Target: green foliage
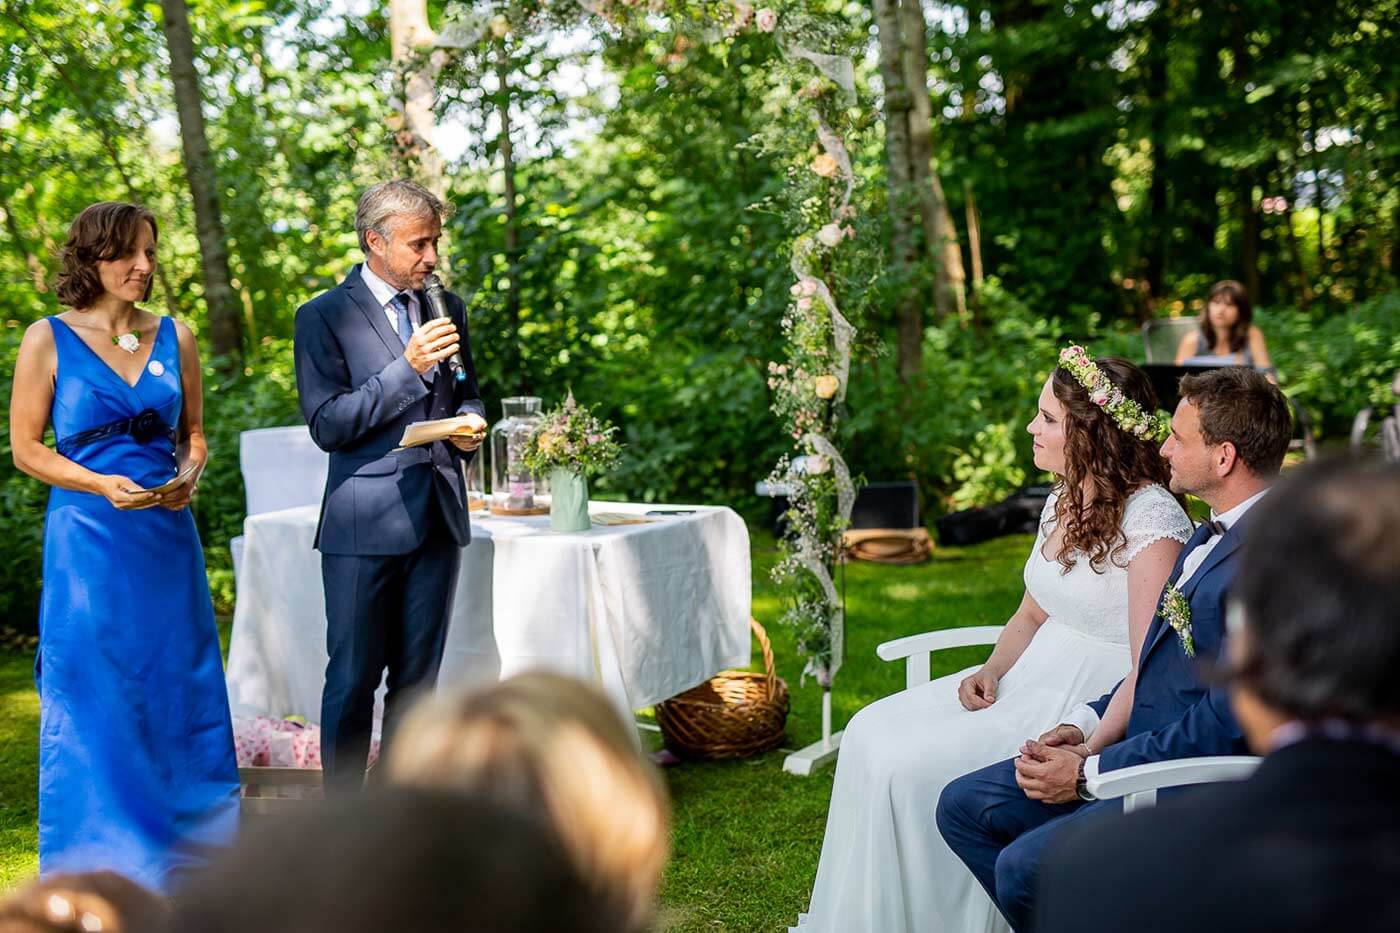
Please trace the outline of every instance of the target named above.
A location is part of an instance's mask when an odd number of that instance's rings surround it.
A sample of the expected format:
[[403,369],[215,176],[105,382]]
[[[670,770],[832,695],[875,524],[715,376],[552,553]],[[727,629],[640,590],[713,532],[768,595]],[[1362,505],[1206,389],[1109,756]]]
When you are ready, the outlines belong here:
[[1261,313],[1255,318],[1267,338],[1285,392],[1304,406],[1312,418],[1315,433],[1326,440],[1339,441],[1347,438],[1354,415],[1365,406],[1393,404],[1390,385],[1400,367],[1400,292],[1391,292],[1363,303],[1343,314],[1305,313],[1289,310]]
[[978,431],[968,449],[959,451],[952,464],[952,479],[957,486],[947,500],[951,510],[972,508],[997,501],[1024,487],[1027,474],[1022,465],[1024,441],[1019,424],[994,423]]
[[[43,516],[46,510],[47,488],[19,471],[14,465],[9,430],[0,441],[0,627],[10,626],[25,631],[36,631],[42,570]],[[11,374],[24,328],[12,319],[0,333],[0,371]],[[13,384],[7,379],[0,382],[0,405],[8,413]]]

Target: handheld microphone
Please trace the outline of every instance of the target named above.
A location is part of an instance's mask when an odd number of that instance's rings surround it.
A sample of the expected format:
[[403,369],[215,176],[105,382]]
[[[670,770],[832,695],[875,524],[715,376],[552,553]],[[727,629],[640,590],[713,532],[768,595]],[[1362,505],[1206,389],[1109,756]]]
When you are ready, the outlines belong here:
[[[449,318],[446,304],[445,291],[439,278],[434,274],[428,274],[423,281],[426,300],[425,318]],[[459,382],[466,380],[466,365],[460,349],[446,360],[455,380]]]

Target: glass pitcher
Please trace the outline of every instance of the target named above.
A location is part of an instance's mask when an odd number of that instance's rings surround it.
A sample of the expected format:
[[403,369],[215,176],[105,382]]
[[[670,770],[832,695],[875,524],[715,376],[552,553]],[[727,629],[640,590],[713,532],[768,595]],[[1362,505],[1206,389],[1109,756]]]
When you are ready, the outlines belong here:
[[548,512],[550,497],[547,477],[530,472],[524,465],[523,456],[526,442],[540,420],[542,399],[535,396],[508,397],[502,400],[503,418],[492,426],[490,434],[491,512],[501,514],[544,514]]

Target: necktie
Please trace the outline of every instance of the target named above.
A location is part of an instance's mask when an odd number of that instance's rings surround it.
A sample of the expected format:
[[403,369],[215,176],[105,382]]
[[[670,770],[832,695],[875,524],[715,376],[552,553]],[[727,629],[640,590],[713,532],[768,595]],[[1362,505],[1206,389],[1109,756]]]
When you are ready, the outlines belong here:
[[1226,533],[1227,529],[1221,522],[1217,520],[1207,519],[1201,524],[1210,529],[1211,534],[1222,536]]
[[402,342],[406,346],[411,338],[413,331],[412,323],[409,316],[410,304],[407,292],[400,292],[393,296],[389,304],[397,310],[397,330]]

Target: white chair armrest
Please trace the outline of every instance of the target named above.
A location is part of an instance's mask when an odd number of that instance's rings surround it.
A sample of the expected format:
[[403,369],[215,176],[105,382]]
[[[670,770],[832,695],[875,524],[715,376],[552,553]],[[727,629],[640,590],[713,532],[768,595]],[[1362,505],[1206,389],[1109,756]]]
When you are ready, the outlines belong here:
[[962,627],[904,637],[880,644],[876,650],[877,656],[884,661],[906,660],[906,689],[926,683],[930,680],[929,661],[931,653],[954,648],[995,644],[1003,631],[1004,625]]
[[1257,767],[1262,759],[1252,756],[1210,756],[1148,763],[1101,773],[1086,780],[1086,786],[1089,793],[1100,799],[1124,798],[1124,812],[1155,805],[1157,790],[1197,784],[1246,779]]

